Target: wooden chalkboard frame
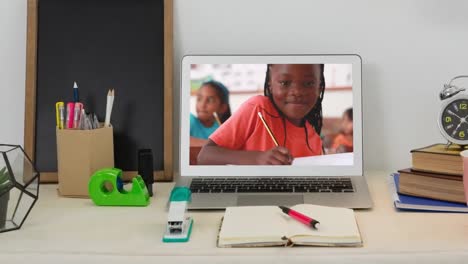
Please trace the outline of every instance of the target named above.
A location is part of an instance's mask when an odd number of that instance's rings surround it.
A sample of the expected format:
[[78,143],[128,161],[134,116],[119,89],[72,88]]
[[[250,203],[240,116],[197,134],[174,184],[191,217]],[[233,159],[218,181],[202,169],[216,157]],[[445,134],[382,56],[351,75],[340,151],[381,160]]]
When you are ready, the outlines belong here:
[[[173,181],[173,95],[173,0],[164,0],[164,142],[163,171],[154,171],[154,177],[156,181]],[[24,150],[34,163],[35,157],[36,109],[36,91],[37,69],[37,50],[38,28],[38,4],[40,0],[28,0],[27,5],[27,32],[26,55],[26,71],[25,94],[24,145]],[[41,172],[41,182],[57,182],[57,172]],[[123,176],[126,181],[136,175],[136,171],[126,171]]]

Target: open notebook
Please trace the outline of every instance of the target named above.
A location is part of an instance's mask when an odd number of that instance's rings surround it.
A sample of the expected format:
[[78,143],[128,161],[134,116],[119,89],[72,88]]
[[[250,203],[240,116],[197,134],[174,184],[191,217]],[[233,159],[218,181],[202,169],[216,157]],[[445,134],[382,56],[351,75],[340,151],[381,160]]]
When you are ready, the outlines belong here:
[[218,239],[218,247],[246,247],[290,245],[331,246],[361,246],[362,242],[358,227],[355,218],[354,211],[351,209],[304,204],[303,203],[290,208],[320,221],[320,225],[318,229],[313,229],[284,214],[280,208],[276,206],[261,206],[227,207],[222,223]]

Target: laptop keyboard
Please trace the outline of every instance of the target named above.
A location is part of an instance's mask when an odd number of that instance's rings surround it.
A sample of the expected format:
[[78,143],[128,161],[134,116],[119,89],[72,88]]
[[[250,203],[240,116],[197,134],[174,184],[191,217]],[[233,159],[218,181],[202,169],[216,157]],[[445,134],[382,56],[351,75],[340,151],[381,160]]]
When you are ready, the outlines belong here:
[[348,192],[354,192],[353,186],[349,177],[338,177],[326,178],[322,177],[292,178],[291,177],[283,178],[276,177],[270,178],[217,178],[193,178],[190,187],[192,193],[262,193],[284,192],[293,193],[306,193],[329,192],[337,193]]

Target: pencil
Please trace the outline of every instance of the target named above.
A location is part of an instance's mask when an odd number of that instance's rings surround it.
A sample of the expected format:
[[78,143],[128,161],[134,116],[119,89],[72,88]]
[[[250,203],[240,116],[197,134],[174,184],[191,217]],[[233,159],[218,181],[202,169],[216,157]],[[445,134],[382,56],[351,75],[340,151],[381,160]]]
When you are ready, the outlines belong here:
[[215,112],[213,112],[213,115],[215,119],[219,126],[220,125],[222,124],[219,118],[217,113]]
[[279,145],[276,139],[271,130],[265,121],[262,114],[260,113],[262,112],[258,112],[258,115],[262,122],[265,128],[274,142],[276,146],[280,146]]
[[114,98],[114,89],[109,89],[107,95],[106,110],[105,117],[105,121],[104,125],[105,127],[109,127],[110,126],[110,122],[112,109]]

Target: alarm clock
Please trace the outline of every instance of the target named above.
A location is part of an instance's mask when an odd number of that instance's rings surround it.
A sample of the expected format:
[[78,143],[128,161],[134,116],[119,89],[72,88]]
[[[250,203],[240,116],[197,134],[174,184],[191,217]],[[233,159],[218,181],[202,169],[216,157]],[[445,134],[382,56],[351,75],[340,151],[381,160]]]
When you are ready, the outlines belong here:
[[468,94],[459,93],[466,90],[465,88],[458,87],[452,84],[453,81],[460,78],[468,78],[468,75],[455,76],[448,84],[445,84],[443,89],[440,93],[440,98],[443,102],[438,120],[439,129],[444,137],[448,142],[447,146],[454,144],[462,146],[468,146]]

